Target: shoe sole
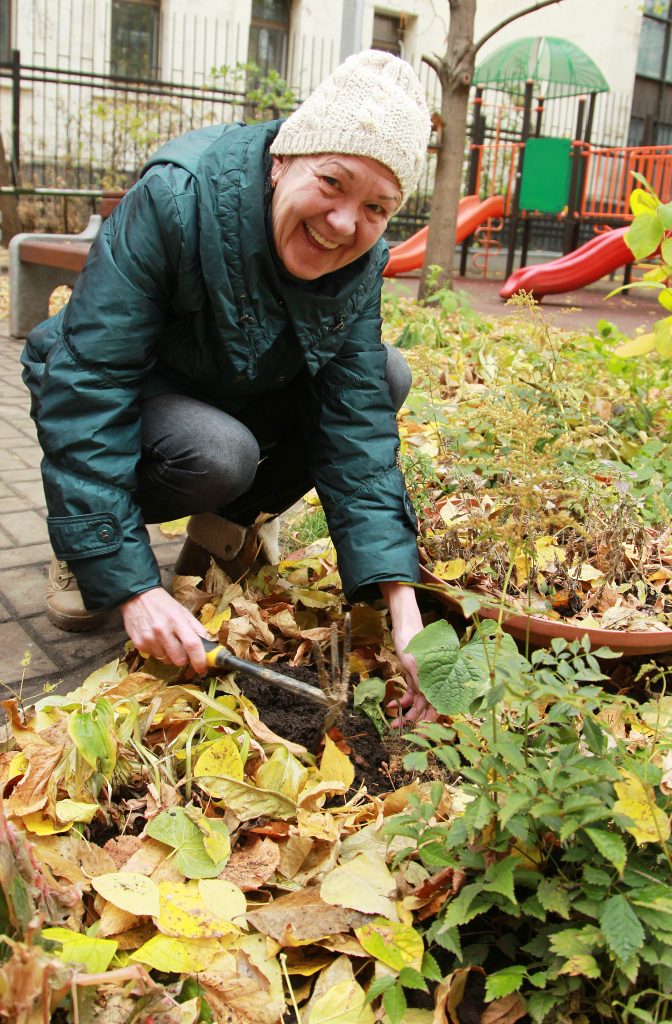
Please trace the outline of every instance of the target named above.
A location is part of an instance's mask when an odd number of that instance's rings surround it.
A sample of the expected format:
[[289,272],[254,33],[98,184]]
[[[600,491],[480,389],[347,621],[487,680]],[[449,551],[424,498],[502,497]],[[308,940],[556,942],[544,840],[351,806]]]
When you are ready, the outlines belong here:
[[46,615],[51,624],[62,631],[75,633],[91,631],[96,629],[105,623],[108,617],[108,613],[91,613],[78,617],[65,615],[55,611],[47,605],[46,609]]

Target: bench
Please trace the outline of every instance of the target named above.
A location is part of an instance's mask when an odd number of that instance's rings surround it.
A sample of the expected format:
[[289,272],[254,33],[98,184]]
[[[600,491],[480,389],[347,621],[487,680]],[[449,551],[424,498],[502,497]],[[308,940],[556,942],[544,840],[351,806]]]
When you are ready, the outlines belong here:
[[80,234],[40,234],[24,233],[13,236],[9,244],[9,318],[10,336],[23,339],[33,327],[48,317],[49,299],[53,290],[62,285],[72,286],[84,266],[92,243],[100,229],[103,220],[111,214],[126,192],[105,192],[100,202],[99,213],[91,216],[86,228]]

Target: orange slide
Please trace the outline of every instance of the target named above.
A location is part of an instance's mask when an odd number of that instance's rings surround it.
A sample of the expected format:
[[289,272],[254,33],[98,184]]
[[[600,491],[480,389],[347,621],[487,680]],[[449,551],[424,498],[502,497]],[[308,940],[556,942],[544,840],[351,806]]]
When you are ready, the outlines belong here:
[[[475,194],[461,198],[459,202],[456,237],[456,244],[465,240],[481,223],[490,218],[504,216],[504,198],[500,196],[492,196],[482,201]],[[384,271],[384,277],[393,277],[406,272],[419,269],[423,266],[427,243],[428,227],[425,226],[409,238],[390,249],[390,259]]]

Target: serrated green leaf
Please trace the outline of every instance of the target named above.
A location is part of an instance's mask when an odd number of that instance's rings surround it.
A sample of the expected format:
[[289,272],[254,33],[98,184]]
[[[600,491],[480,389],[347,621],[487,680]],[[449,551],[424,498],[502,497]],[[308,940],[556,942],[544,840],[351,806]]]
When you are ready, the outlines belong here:
[[486,979],[485,999],[487,1003],[495,999],[503,997],[520,990],[522,984],[527,972],[525,967],[521,965],[512,965],[499,971],[488,975]]
[[489,866],[487,870],[481,887],[483,891],[494,892],[503,895],[512,903],[517,903],[514,890],[514,872],[519,865],[519,859],[512,857],[507,857]]
[[636,259],[644,259],[655,252],[663,239],[664,231],[663,225],[657,215],[652,213],[641,213],[633,221],[625,235],[624,239]]
[[625,844],[621,837],[604,829],[584,828],[586,834],[604,858],[616,868],[621,876],[624,870],[627,858],[627,852]]
[[546,911],[557,913],[561,917],[565,919],[569,919],[571,910],[569,895],[567,891],[558,879],[551,878],[541,880],[537,889],[537,898]]
[[407,1007],[407,1003],[403,989],[400,984],[396,984],[384,991],[383,998],[383,1006],[391,1024],[403,1024],[405,1014]]
[[587,925],[582,928],[565,928],[549,935],[549,942],[552,950],[564,958],[568,958],[577,953],[591,952],[605,943],[601,930],[592,925]]
[[400,971],[398,980],[401,985],[406,988],[427,992],[428,990],[426,982],[421,972],[411,967],[405,967]]
[[535,992],[528,996],[526,1000],[528,1012],[534,1024],[543,1024],[554,1007],[563,1000],[564,995],[555,993],[543,992]]
[[162,812],[147,825],[146,830],[148,835],[174,849],[175,866],[189,879],[215,878],[225,867],[228,856],[215,863],[206,852],[203,834],[195,823],[190,820],[182,807],[172,807]]
[[589,954],[576,953],[572,955],[562,966],[559,971],[560,974],[566,974],[572,976],[583,976],[594,979],[601,977],[601,970],[599,965],[595,958]]
[[396,983],[395,977],[391,975],[387,975],[378,978],[374,978],[369,987],[366,994],[366,1001],[368,1005],[375,999]]
[[443,973],[438,963],[434,957],[430,952],[426,951],[423,956],[421,970],[422,975],[429,980],[439,982],[443,980]]
[[622,964],[626,962],[643,946],[645,934],[638,917],[624,896],[619,894],[607,900],[599,917],[600,927],[608,948]]

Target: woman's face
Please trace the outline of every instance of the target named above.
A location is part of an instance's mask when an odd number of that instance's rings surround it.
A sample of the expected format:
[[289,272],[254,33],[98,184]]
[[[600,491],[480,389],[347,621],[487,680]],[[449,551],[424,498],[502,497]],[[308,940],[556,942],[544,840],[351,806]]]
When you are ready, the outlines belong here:
[[382,235],[389,219],[401,202],[400,186],[393,172],[376,160],[366,157],[338,154],[320,154],[295,157],[273,157],[271,179],[274,189],[272,204],[272,222],[275,246],[280,259],[289,273],[303,280],[313,280],[353,262],[370,249]]

